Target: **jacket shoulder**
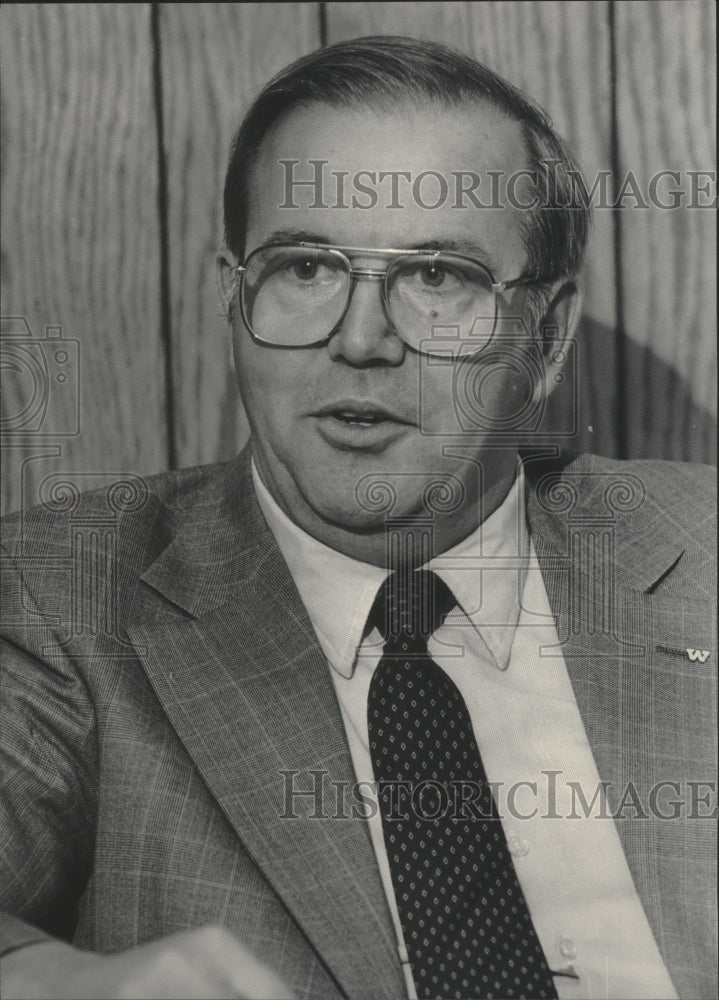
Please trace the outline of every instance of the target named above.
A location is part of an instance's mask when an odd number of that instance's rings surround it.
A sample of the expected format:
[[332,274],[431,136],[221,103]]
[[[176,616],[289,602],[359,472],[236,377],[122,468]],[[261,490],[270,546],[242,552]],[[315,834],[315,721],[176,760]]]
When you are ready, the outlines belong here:
[[569,475],[585,475],[589,480],[596,479],[600,489],[587,488],[587,497],[594,499],[599,491],[604,500],[608,489],[614,489],[614,503],[621,512],[623,505],[633,508],[629,513],[635,513],[637,521],[646,518],[653,519],[658,532],[689,532],[693,538],[713,539],[716,516],[716,468],[703,464],[655,460],[622,461],[587,454],[570,464],[566,470]]
[[540,459],[525,461],[531,484],[541,493],[562,487],[572,490],[573,498],[579,509],[585,509],[612,499],[606,495],[608,490],[615,493],[614,501],[621,506],[622,500],[619,490],[627,489],[626,503],[647,514],[655,515],[658,508],[670,516],[675,510],[682,520],[696,521],[698,527],[707,516],[711,519],[716,510],[716,469],[708,465],[656,460],[619,460],[587,453],[561,464],[549,464]]
[[535,533],[546,537],[561,550],[567,543],[568,531],[580,531],[592,536],[611,530],[617,556],[628,579],[650,579],[652,567],[675,566],[671,581],[681,594],[714,592],[716,540],[716,470],[707,465],[651,460],[624,461],[585,454],[559,468],[543,468],[540,462],[530,463],[528,478],[532,487],[528,503],[530,522]]
[[[216,522],[219,510],[234,509],[240,519],[243,500],[249,488],[249,466],[234,462],[201,466],[147,477],[129,476],[111,483],[107,487],[83,493],[68,488],[40,505],[9,515],[2,521],[2,562],[4,586],[15,588],[16,571],[40,608],[55,608],[59,599],[71,586],[75,574],[92,572],[103,587],[111,588],[121,608],[128,608],[138,593],[138,580],[173,540],[180,526],[195,522],[200,532],[202,525]],[[84,566],[88,558],[93,560],[92,567]]]
[[24,558],[38,556],[65,548],[73,526],[105,525],[115,527],[118,537],[148,541],[148,529],[155,538],[164,534],[163,527],[171,527],[175,513],[203,503],[214,494],[231,463],[200,466],[143,477],[132,475],[115,480],[106,486],[85,492],[73,488],[71,478],[42,503],[7,515],[2,520],[2,544],[8,554]]
[[661,492],[673,488],[686,489],[688,485],[695,484],[703,486],[712,497],[716,493],[716,467],[704,464],[652,459],[632,460],[613,459],[589,453],[579,456],[565,466],[564,471],[570,473],[586,471],[606,475],[634,475],[640,478],[655,491]]

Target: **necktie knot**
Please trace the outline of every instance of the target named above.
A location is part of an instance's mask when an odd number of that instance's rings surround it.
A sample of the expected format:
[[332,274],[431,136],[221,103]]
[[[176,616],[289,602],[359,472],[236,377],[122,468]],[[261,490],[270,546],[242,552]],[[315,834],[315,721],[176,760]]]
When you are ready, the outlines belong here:
[[438,575],[426,570],[392,572],[379,589],[368,618],[368,626],[377,627],[385,641],[385,654],[392,652],[426,652],[428,639],[441,625],[449,611],[457,604],[450,589]]

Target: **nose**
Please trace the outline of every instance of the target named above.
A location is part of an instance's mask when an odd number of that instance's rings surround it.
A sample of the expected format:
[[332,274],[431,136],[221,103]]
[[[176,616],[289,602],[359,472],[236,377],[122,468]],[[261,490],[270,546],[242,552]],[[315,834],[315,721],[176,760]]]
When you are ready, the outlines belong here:
[[405,355],[405,345],[393,331],[385,315],[381,298],[381,280],[363,277],[355,282],[348,307],[340,327],[328,342],[328,350],[332,359],[336,361],[342,360],[355,367],[378,365],[396,366],[401,364]]

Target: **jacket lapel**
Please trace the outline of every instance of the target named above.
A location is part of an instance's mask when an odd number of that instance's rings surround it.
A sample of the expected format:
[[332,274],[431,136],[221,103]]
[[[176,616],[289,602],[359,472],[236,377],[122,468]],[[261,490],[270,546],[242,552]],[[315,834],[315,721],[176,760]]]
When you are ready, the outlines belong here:
[[[569,498],[557,491],[559,481],[540,483],[528,499],[528,512],[534,541],[551,606],[555,614],[560,645],[601,780],[609,784],[607,798],[632,876],[663,956],[679,990],[697,990],[696,981],[679,979],[686,972],[686,957],[706,934],[707,919],[696,902],[704,896],[702,865],[694,865],[678,882],[676,856],[709,858],[706,836],[711,825],[690,820],[690,781],[704,782],[714,773],[711,752],[704,742],[712,723],[701,724],[697,714],[711,715],[715,703],[710,670],[690,660],[685,649],[699,645],[715,654],[714,613],[706,601],[686,599],[672,579],[686,554],[674,530],[645,509],[640,518],[641,486],[628,475],[627,491],[639,490],[637,505],[621,511],[608,506],[608,488],[617,486],[617,475],[600,474],[580,466],[561,481],[576,488]],[[686,800],[683,815],[669,822],[671,798]],[[664,785],[662,797],[656,791],[667,781],[679,782],[680,793]]]
[[344,992],[388,997],[402,994],[404,988],[391,921],[365,821],[352,815],[354,773],[334,688],[311,625],[288,570],[255,502],[247,456],[230,469],[214,504],[206,504],[200,532],[195,514],[143,579],[193,617],[175,617],[150,628],[133,628],[130,633],[160,702],[200,773],[243,843]]
[[[713,616],[701,600],[688,601],[673,590],[672,577],[684,557],[684,546],[669,525],[662,523],[662,510],[646,510],[643,485],[633,473],[596,472],[587,461],[575,463],[559,477],[552,473],[535,484],[528,497],[528,517],[549,600],[555,614],[561,654],[566,663],[601,778],[611,782],[616,793],[632,780],[661,778],[653,773],[664,754],[654,755],[656,730],[666,729],[657,713],[662,712],[655,690],[657,657],[668,650],[677,674],[690,668],[686,648],[699,644],[714,649]],[[681,710],[687,699],[680,699],[676,707]]]

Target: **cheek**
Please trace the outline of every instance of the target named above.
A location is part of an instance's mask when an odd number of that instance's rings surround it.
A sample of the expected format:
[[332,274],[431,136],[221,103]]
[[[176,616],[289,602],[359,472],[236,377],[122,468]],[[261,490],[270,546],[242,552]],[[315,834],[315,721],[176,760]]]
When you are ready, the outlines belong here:
[[507,352],[473,362],[461,362],[450,365],[428,365],[423,374],[420,397],[421,401],[422,425],[429,432],[452,434],[506,432],[524,426],[529,413],[535,406],[537,380],[541,372],[535,360],[519,352]]
[[456,376],[456,365],[445,360],[424,356],[419,359],[420,369],[418,387],[418,410],[420,417],[420,429],[425,431],[430,435],[434,433],[457,433],[459,429],[454,401],[454,384]]
[[302,384],[300,375],[295,371],[296,361],[286,356],[284,352],[274,350],[255,343],[247,332],[242,329],[235,333],[233,341],[235,371],[243,403],[251,419],[255,418],[258,423],[266,423],[282,416],[283,412],[291,408],[293,395],[297,386]]
[[459,377],[455,381],[455,396],[465,409],[469,407],[476,415],[477,419],[491,424],[496,421],[501,421],[520,410],[530,401],[532,393],[532,384],[520,358],[509,356],[504,356],[483,364],[468,366],[458,373]]

